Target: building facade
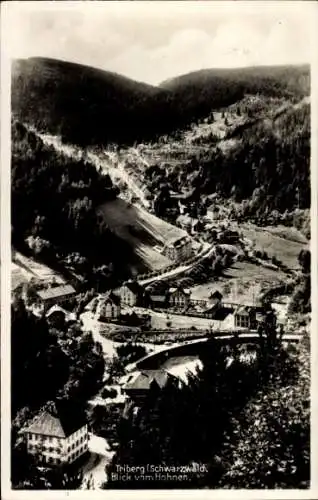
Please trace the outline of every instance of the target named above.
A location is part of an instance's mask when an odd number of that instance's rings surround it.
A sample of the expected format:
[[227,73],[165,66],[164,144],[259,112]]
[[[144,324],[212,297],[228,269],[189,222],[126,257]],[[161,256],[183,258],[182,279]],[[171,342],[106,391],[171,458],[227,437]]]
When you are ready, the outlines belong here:
[[180,309],[184,309],[189,307],[190,303],[190,291],[186,289],[180,288],[170,288],[168,294],[168,296],[169,306],[173,308]]
[[235,327],[248,329],[255,330],[257,327],[256,315],[256,311],[254,307],[245,306],[241,306],[236,309],[234,313],[234,323]]
[[172,240],[168,242],[164,249],[163,253],[171,260],[176,261],[180,261],[185,260],[191,257],[193,252],[192,247],[191,240],[189,236],[183,236],[183,237]]
[[87,424],[84,419],[79,420],[79,416],[69,415],[60,415],[58,411],[46,411],[39,415],[33,423],[24,431],[26,442],[27,452],[35,457],[38,462],[46,466],[55,466],[71,464],[88,451],[88,431]]
[[98,319],[104,319],[109,320],[116,319],[120,316],[121,312],[121,301],[119,297],[113,293],[109,292],[101,297],[98,301],[95,314]]
[[42,307],[44,311],[48,311],[52,306],[66,304],[72,299],[76,296],[76,291],[72,285],[63,285],[49,288],[45,290],[41,290],[37,292],[38,300],[38,304]]
[[131,281],[125,283],[120,287],[114,290],[114,294],[121,298],[121,304],[131,307],[133,307],[139,304],[142,298],[143,294],[143,289],[138,283]]

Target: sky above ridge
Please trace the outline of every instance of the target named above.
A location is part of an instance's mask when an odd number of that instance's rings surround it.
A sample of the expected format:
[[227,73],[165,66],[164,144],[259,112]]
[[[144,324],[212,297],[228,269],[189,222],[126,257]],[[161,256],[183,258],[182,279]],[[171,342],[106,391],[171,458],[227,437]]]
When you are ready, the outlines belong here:
[[119,73],[134,79],[156,85],[166,79],[203,68],[239,67],[254,65],[298,64],[310,62],[313,48],[313,9],[315,2],[225,2],[120,2],[6,2],[5,31],[6,50],[12,58],[38,56],[55,58],[84,64]]

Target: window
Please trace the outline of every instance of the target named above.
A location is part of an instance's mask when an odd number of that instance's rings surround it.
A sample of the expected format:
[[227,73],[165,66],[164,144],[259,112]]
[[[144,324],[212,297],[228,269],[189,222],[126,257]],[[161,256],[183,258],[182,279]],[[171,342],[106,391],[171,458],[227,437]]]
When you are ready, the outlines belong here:
[[67,452],[69,453],[71,451],[71,447],[69,446],[68,445]]
[[52,457],[48,457],[48,461],[49,463],[53,463],[54,459]]

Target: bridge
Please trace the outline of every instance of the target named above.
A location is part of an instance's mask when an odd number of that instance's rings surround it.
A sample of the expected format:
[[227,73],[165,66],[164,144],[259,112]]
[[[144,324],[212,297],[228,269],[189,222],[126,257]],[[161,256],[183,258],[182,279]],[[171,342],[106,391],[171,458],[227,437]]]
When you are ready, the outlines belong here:
[[[208,342],[214,339],[228,345],[259,344],[260,340],[260,335],[256,332],[252,332],[248,330],[243,330],[235,332],[223,331],[214,332],[212,336],[186,341],[180,344],[167,347],[165,346],[160,350],[143,357],[135,362],[126,366],[126,371],[129,372],[141,369],[158,369],[164,362],[173,357],[196,355],[206,352]],[[302,335],[294,333],[284,333],[282,337],[282,342],[297,343],[302,339]]]

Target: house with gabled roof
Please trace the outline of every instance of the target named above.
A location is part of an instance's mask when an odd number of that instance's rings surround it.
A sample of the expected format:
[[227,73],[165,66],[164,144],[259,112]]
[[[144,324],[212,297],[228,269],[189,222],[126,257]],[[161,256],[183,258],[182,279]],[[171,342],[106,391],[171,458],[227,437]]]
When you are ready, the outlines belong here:
[[106,293],[101,295],[99,298],[96,309],[96,315],[97,319],[102,320],[116,320],[120,316],[121,312],[121,301],[120,297],[111,291],[109,291]]
[[114,294],[120,297],[121,304],[132,307],[138,305],[142,302],[144,291],[143,287],[137,282],[130,279],[121,286],[113,291]]
[[37,291],[38,302],[43,308],[45,312],[54,305],[58,305],[65,304],[69,301],[76,296],[76,291],[72,285],[68,284],[69,285],[64,285],[52,287],[48,288],[49,289],[44,289]]
[[165,388],[169,387],[171,385],[179,386],[180,382],[178,378],[163,369],[154,369],[152,370],[142,370],[134,372],[128,376],[125,384],[122,389],[135,403],[139,404],[151,393],[159,392]]
[[47,466],[56,466],[70,464],[77,460],[81,456],[87,452],[88,448],[88,432],[87,423],[83,413],[69,403],[56,402],[46,410],[37,415],[31,424],[23,430],[26,442],[27,453],[35,457],[37,461]]
[[170,288],[168,291],[168,296],[169,306],[173,308],[180,309],[187,309],[190,304],[190,294],[191,296],[190,290],[182,288],[183,287],[173,287],[175,288]]
[[235,327],[244,328],[253,330],[256,329],[257,325],[256,318],[256,308],[254,307],[246,306],[242,305],[244,306],[239,306],[234,312],[234,321]]

